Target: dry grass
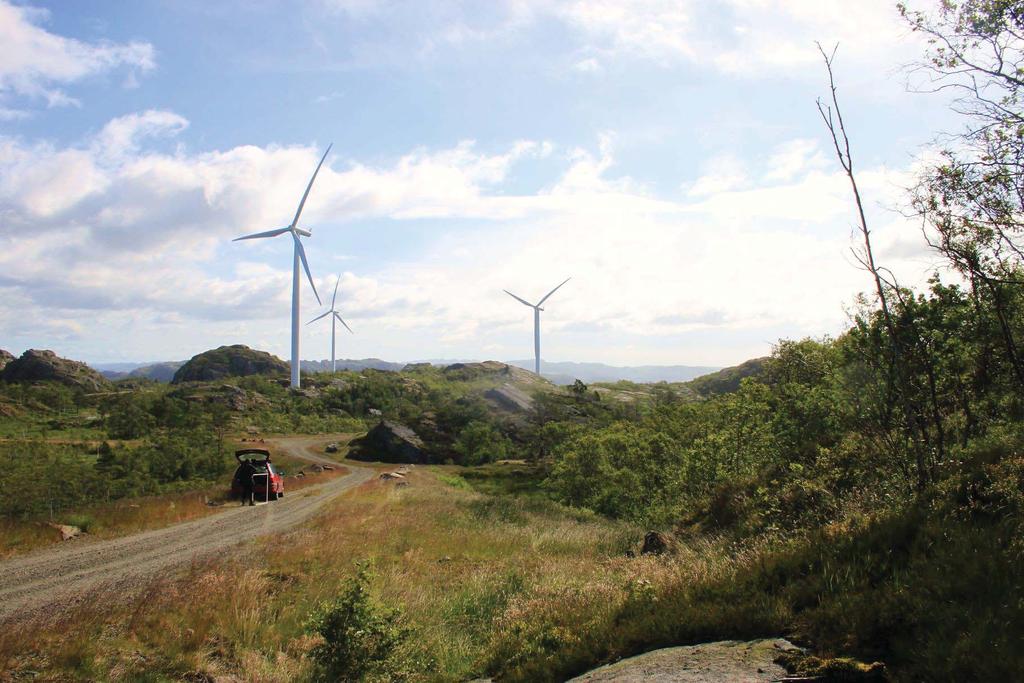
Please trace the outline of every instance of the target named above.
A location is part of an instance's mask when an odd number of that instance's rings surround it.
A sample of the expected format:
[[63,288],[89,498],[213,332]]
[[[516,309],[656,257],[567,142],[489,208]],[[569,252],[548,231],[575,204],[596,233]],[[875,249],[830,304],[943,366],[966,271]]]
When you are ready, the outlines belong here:
[[154,582],[142,597],[123,603],[93,598],[61,617],[60,624],[41,622],[0,634],[0,669],[44,671],[53,678],[131,680],[230,675],[239,681],[280,681],[302,679],[308,672],[305,654],[312,644],[303,627],[318,601],[335,596],[358,560],[371,560],[375,572],[374,591],[383,603],[401,608],[412,635],[399,654],[422,670],[413,679],[457,681],[488,673],[526,681],[548,677],[537,672],[573,671],[605,655],[592,645],[622,616],[643,612],[675,586],[722,573],[724,565],[718,547],[683,548],[677,558],[626,558],[625,551],[643,535],[640,528],[571,511],[543,501],[490,496],[448,486],[425,467],[411,472],[407,488],[375,480],[342,497],[311,523],[266,544],[260,551],[191,568],[185,577]]

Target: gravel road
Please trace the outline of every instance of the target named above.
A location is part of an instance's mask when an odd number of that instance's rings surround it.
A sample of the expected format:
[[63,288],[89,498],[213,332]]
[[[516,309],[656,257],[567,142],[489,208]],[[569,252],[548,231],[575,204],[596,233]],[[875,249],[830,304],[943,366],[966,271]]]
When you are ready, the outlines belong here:
[[[228,506],[220,513],[203,518],[129,536],[105,541],[73,541],[42,551],[0,563],[0,623],[40,614],[74,603],[84,595],[100,587],[119,588],[127,592],[144,580],[170,568],[221,553],[231,547],[259,536],[280,532],[309,518],[333,497],[372,478],[373,470],[346,464],[349,474],[297,492],[280,500],[256,507]],[[279,437],[268,444],[272,453],[284,452],[293,457],[316,463],[338,465],[319,454],[328,437]]]

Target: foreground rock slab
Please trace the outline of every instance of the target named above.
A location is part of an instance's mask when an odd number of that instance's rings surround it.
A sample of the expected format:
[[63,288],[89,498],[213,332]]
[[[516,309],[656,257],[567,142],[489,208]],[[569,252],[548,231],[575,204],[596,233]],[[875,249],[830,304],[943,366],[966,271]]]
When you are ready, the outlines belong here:
[[619,683],[645,682],[666,683],[719,683],[725,681],[732,683],[742,683],[780,680],[787,676],[787,671],[773,660],[783,652],[799,649],[784,638],[749,641],[724,641],[656,650],[596,669],[571,680],[576,683],[614,682]]

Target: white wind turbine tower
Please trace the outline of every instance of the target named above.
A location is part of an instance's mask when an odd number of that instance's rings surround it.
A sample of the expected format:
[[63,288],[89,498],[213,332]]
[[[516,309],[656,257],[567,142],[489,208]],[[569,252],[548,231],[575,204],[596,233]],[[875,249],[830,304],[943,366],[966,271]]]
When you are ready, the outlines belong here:
[[291,388],[300,387],[300,261],[319,304],[321,303],[308,264],[300,236],[310,237],[312,232],[298,227],[298,221],[314,181],[332,145],[329,145],[318,165],[306,188],[292,222],[289,226],[237,238],[232,241],[274,237],[289,232],[293,238],[293,253],[292,311],[291,340]]
[[572,278],[568,278],[553,289],[536,304],[532,304],[507,290],[503,290],[512,297],[527,306],[534,310],[534,336],[535,358],[535,373],[540,375],[541,360],[540,349],[540,312],[545,309],[540,307],[544,302],[562,286]]
[[342,318],[335,308],[335,304],[338,287],[340,283],[340,276],[339,274],[332,298],[330,310],[316,317],[307,324],[311,324],[331,314],[332,331],[331,338],[331,350],[332,372],[336,372],[335,346],[336,334],[336,322],[339,322],[351,333],[355,334]]

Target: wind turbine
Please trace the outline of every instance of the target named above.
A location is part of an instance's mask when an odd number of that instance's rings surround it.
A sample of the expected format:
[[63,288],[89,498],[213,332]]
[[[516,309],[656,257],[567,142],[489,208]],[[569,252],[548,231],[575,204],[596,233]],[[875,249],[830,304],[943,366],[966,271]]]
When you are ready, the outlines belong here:
[[338,287],[340,283],[340,276],[339,274],[332,298],[330,310],[329,310],[313,319],[306,324],[311,324],[329,315],[332,315],[331,321],[332,323],[331,348],[332,372],[336,372],[335,346],[336,332],[336,322],[340,321],[343,326],[351,333],[354,333],[345,322],[335,308],[335,304]]
[[306,188],[292,222],[289,226],[237,238],[232,241],[274,237],[289,232],[293,238],[294,249],[293,260],[291,350],[291,388],[300,387],[300,272],[300,262],[304,269],[318,303],[321,304],[308,264],[300,236],[311,237],[311,231],[298,228],[298,221],[314,181],[332,145],[329,145],[318,165]]
[[540,306],[562,286],[572,278],[568,278],[553,289],[536,304],[532,304],[507,290],[502,290],[518,301],[534,310],[535,373],[540,375],[541,358],[540,351],[540,312],[545,309]]

